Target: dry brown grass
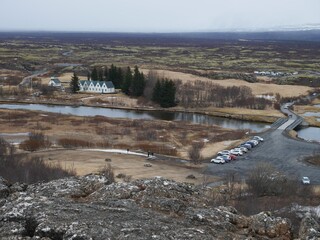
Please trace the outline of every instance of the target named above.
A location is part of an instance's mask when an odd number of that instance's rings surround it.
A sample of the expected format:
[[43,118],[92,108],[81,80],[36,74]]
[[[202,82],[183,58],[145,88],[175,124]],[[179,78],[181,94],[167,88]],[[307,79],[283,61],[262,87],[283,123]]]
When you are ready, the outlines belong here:
[[[52,163],[60,162],[64,168],[68,168],[73,167],[76,171],[78,175],[84,175],[89,173],[98,172],[106,163],[110,163],[116,176],[119,174],[131,175],[133,179],[152,178],[156,176],[160,176],[182,182],[188,182],[196,184],[201,184],[204,179],[202,172],[202,166],[194,166],[186,164],[168,164],[167,162],[157,161],[147,161],[145,157],[136,156],[127,154],[121,154],[100,152],[81,150],[56,150],[54,151],[45,151],[37,153],[31,153],[30,156],[42,156],[45,161]],[[192,173],[197,179],[187,179],[186,177]],[[214,181],[217,179],[211,176],[207,181]],[[152,165],[152,167],[145,167],[146,162]],[[111,161],[106,162],[106,159],[111,159]]]
[[[192,143],[209,139],[208,147],[211,148],[214,143],[223,141],[232,140],[236,137],[240,138],[244,135],[244,131],[226,130],[216,126],[209,126],[197,124],[192,124],[184,122],[176,122],[141,120],[115,119],[98,116],[94,117],[80,117],[50,113],[40,114],[36,112],[32,112],[20,110],[8,111],[10,110],[0,110],[0,114],[4,117],[0,119],[0,132],[7,133],[31,132],[36,129],[48,136],[50,141],[55,144],[66,145],[61,143],[60,139],[67,139],[69,143],[72,142],[78,143],[69,146],[105,147],[126,149],[129,148],[134,148],[161,154],[185,157],[188,150]],[[22,135],[21,140],[27,138]],[[215,155],[214,150],[211,155]],[[205,145],[204,152],[207,147]],[[79,145],[79,142],[84,143]]]
[[[213,82],[217,84],[221,85],[225,87],[236,86],[246,86],[252,89],[253,95],[260,95],[270,93],[275,93],[273,94],[279,93],[283,97],[294,97],[307,94],[312,88],[303,86],[283,85],[272,84],[264,83],[251,83],[241,80],[234,79],[220,80],[215,80],[190,74],[172,71],[166,70],[157,70],[158,74],[165,77],[173,79],[179,79],[183,82],[187,82],[192,81],[199,80],[207,82]],[[146,74],[150,71],[147,69],[141,69]]]
[[318,107],[313,106],[309,105],[294,105],[294,111],[298,113],[298,114],[302,114],[306,112],[319,112],[320,110],[320,108]]
[[304,117],[304,118],[307,122],[309,125],[316,127],[320,127],[320,121],[316,120],[320,118],[318,117]]

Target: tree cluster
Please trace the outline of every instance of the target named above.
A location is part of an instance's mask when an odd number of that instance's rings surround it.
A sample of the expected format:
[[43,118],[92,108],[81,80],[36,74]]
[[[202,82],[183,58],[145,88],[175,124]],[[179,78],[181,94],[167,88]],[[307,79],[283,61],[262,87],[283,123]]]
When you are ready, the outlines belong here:
[[88,80],[99,81],[112,81],[116,89],[117,88],[121,88],[124,77],[124,73],[123,69],[112,64],[110,67],[111,68],[105,67],[94,67],[91,72],[88,73]]
[[166,79],[158,79],[154,87],[153,92],[152,100],[156,103],[157,103],[162,107],[167,108],[172,107],[176,105],[175,97],[176,93],[176,87],[174,82],[173,81],[173,80],[165,78]]
[[143,73],[139,71],[139,69],[136,65],[133,72],[129,66],[125,69],[116,66],[112,64],[110,68],[106,67],[102,67],[100,68],[94,67],[91,72],[88,73],[88,80],[108,81],[112,81],[116,89],[122,89],[123,92],[128,95],[137,97],[142,96],[146,84],[145,77]]
[[176,81],[177,89],[177,99],[182,106],[187,107],[206,107],[210,106],[221,107],[240,107],[254,109],[264,109],[268,106],[272,105],[272,101],[262,98],[258,98],[253,95],[251,90],[249,87],[243,86],[238,87],[236,86],[229,87],[225,87],[212,83],[205,83],[201,81],[196,81],[192,83],[183,83],[180,81]]

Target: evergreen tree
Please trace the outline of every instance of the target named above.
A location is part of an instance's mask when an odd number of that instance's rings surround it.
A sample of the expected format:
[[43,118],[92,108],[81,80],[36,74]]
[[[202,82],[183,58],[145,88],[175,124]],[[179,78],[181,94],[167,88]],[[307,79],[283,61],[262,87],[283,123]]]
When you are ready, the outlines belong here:
[[135,66],[133,77],[132,84],[132,95],[138,97],[143,95],[143,93],[145,86],[145,81],[144,74],[139,72],[139,70],[137,66]]
[[109,70],[108,77],[109,75],[109,81],[113,81],[115,84],[117,72],[116,69],[116,67],[112,64]]
[[118,85],[117,72],[117,67],[112,64],[109,70],[109,78],[108,80],[113,82],[113,83],[115,87],[116,88],[120,88],[119,83]]
[[175,106],[175,100],[176,88],[174,82],[171,80],[165,79],[164,84],[162,88],[162,98],[160,104],[160,106],[166,108]]
[[161,105],[159,106],[166,108],[175,106],[175,99],[176,89],[175,84],[172,80],[166,79],[162,79],[161,81],[159,80],[157,81],[153,90],[153,95],[152,100],[157,103]]
[[97,80],[102,81],[104,80],[104,73],[102,68],[99,68],[98,72],[98,76]]
[[91,73],[91,80],[95,81],[98,80],[98,71],[96,67],[94,67]]
[[125,74],[124,80],[122,86],[122,90],[125,94],[130,95],[130,90],[132,82],[132,72],[130,68],[131,67],[127,67]]
[[109,81],[109,70],[107,66],[104,68],[104,77],[105,81]]
[[158,79],[153,89],[152,100],[153,101],[157,103],[160,103],[161,102],[161,98],[162,92],[161,94],[162,86],[161,81]]
[[76,93],[80,90],[79,83],[79,79],[75,72],[74,73],[71,79],[70,85],[71,91],[72,93]]
[[87,75],[87,80],[90,80],[91,76],[90,72],[88,72]]
[[116,74],[117,72],[116,76],[117,80],[117,84],[118,88],[121,88],[122,86],[123,81],[124,77],[122,68],[118,67],[120,68],[116,68]]

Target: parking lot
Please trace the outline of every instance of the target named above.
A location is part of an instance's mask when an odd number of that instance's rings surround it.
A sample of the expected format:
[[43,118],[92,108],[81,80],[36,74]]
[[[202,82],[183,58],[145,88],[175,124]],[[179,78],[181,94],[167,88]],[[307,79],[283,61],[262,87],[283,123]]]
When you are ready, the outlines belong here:
[[259,135],[264,138],[264,141],[247,153],[237,158],[237,160],[224,164],[210,164],[206,172],[206,173],[223,177],[231,171],[239,173],[239,175],[245,177],[249,174],[251,169],[258,163],[263,162],[271,163],[278,171],[285,173],[288,177],[301,179],[302,176],[307,176],[311,179],[311,184],[320,184],[320,167],[317,167],[304,162],[302,158],[312,155],[315,151],[320,152],[320,144],[315,143],[311,143],[290,138],[284,135],[282,130],[270,130],[262,134]]

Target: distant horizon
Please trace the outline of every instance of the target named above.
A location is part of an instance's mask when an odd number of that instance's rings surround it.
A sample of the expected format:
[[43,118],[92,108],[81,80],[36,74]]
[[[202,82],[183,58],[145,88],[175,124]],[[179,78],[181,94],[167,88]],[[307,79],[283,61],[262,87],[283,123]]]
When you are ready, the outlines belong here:
[[284,27],[265,29],[231,29],[215,30],[181,31],[114,31],[92,30],[45,30],[25,29],[0,29],[1,34],[2,33],[40,33],[96,33],[111,33],[118,34],[116,33],[122,34],[120,33],[129,34],[172,34],[205,33],[256,33],[279,32],[293,32],[316,31],[320,31],[320,24],[312,24],[318,27],[310,28],[302,28],[302,26],[297,26],[296,28],[292,27],[288,28]]
[[26,1],[16,0],[2,0],[1,4],[0,25],[0,31],[36,31],[91,32],[148,33],[174,33],[197,32],[238,32],[267,31],[285,28],[297,28],[307,26],[320,28],[320,0],[259,0],[186,0],[134,0],[67,0],[30,0]]

